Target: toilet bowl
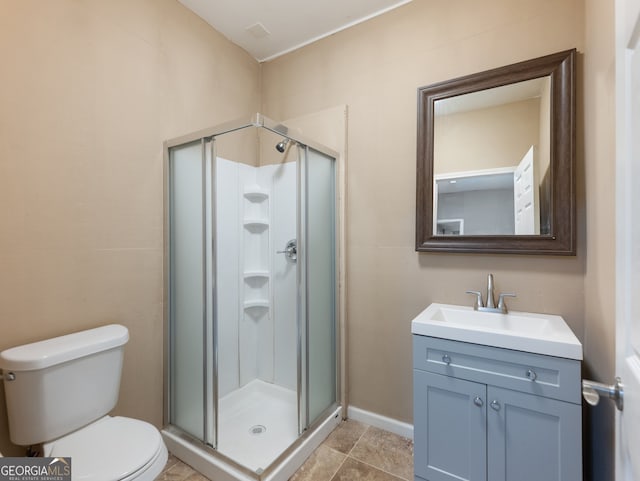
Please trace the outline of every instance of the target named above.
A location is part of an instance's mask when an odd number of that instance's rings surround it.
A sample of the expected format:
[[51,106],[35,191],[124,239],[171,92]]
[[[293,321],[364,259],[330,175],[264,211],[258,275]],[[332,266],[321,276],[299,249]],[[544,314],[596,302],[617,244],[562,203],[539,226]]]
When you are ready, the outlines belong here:
[[14,444],[25,446],[43,444],[43,455],[47,457],[70,457],[72,481],[152,481],[162,472],[168,457],[167,449],[158,430],[147,422],[125,417],[107,415],[117,403],[124,346],[129,338],[127,328],[119,325],[110,325],[9,349],[0,353],[0,364],[3,374],[10,438]]
[[166,464],[168,453],[160,434],[155,427],[145,422],[129,418],[106,416],[91,424],[71,434],[44,445],[43,454],[50,457],[72,457],[72,476],[75,481],[102,481],[125,480],[152,481],[160,474]]

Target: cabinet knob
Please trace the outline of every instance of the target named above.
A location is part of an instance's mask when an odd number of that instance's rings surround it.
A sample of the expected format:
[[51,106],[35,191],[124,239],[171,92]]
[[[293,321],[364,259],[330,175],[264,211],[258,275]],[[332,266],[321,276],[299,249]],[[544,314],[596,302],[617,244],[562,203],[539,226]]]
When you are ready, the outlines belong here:
[[495,410],[495,411],[499,411],[501,408],[500,404],[497,400],[493,400],[490,404],[491,408]]
[[537,376],[536,372],[530,369],[526,372],[527,379],[528,378],[532,381],[536,381],[537,377]]
[[451,363],[451,359],[449,355],[447,354],[446,354],[442,356],[442,360],[445,364],[449,365]]
[[481,407],[483,406],[483,400],[478,396],[476,396],[473,401],[476,406]]

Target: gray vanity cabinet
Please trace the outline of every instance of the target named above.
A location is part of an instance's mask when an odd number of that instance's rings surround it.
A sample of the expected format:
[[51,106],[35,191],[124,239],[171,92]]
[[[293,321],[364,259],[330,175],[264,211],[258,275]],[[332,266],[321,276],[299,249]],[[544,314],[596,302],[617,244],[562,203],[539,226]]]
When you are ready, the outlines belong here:
[[[486,481],[487,467],[487,436],[486,421],[487,413],[483,403],[486,398],[486,385],[414,369],[414,463],[415,479],[433,481],[456,480]],[[482,405],[477,407],[473,399],[481,399]]]
[[414,335],[414,468],[416,481],[461,481],[582,481],[581,407],[580,390],[580,361],[559,358],[435,338]]
[[499,481],[538,481],[542,480],[555,481],[582,481],[581,406],[565,402],[499,388],[488,387],[487,437],[491,442],[488,447],[488,479]]

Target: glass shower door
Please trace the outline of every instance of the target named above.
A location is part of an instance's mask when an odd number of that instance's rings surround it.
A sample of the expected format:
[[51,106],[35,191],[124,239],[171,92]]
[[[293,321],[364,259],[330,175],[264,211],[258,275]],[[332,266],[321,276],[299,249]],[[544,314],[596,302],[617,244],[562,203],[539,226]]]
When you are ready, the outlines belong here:
[[212,238],[212,188],[211,143],[203,140],[175,147],[169,150],[169,322],[170,354],[169,417],[171,423],[210,446],[215,446],[215,426],[214,405],[215,392],[213,352],[213,314],[214,310],[213,287],[213,267],[215,263]]
[[304,339],[302,361],[304,367],[301,406],[301,426],[306,428],[313,424],[327,410],[337,402],[336,338],[337,330],[336,321],[337,317],[336,216],[336,194],[335,159],[312,148],[305,146],[305,156],[301,170],[301,183],[304,187],[301,193],[299,227],[303,241],[302,256],[300,310]]
[[172,423],[199,439],[204,439],[204,356],[205,276],[204,227],[205,203],[204,167],[201,141],[175,148],[170,151],[170,232],[170,297],[169,302],[170,318],[171,364],[170,418]]

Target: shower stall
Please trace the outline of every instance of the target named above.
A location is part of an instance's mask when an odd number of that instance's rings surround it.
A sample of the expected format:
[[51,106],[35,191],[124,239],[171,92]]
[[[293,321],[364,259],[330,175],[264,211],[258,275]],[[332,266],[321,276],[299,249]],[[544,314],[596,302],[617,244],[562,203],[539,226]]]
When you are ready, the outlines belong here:
[[286,127],[258,114],[247,121],[233,122],[165,142],[165,306],[167,350],[164,438],[171,452],[213,479],[247,479],[286,480],[340,420],[339,271],[337,153],[293,133]]

